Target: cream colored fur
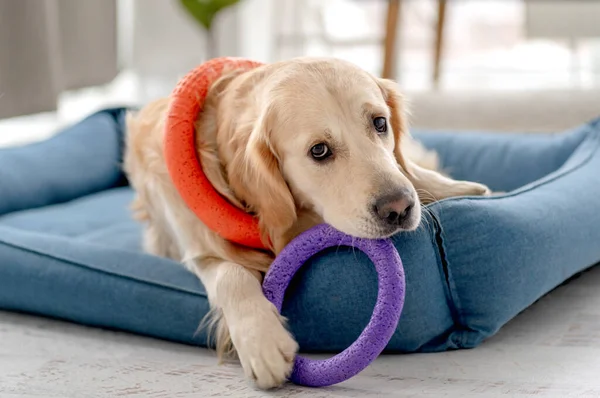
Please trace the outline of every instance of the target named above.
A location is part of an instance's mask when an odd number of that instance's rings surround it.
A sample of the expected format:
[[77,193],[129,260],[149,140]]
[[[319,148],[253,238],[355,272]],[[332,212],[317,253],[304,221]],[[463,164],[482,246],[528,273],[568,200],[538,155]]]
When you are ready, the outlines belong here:
[[[385,231],[370,211],[372,200],[393,186],[403,188],[422,203],[458,195],[487,195],[490,191],[481,184],[453,180],[437,172],[437,157],[409,137],[403,100],[394,82],[376,78],[349,63],[333,59],[300,58],[264,66],[248,72],[229,71],[211,89],[197,123],[197,149],[204,171],[214,187],[234,205],[256,214],[264,237],[272,242],[271,252],[258,251],[232,244],[210,230],[188,209],[169,179],[163,156],[164,121],[169,99],[156,100],[128,118],[125,169],[137,195],[133,205],[137,219],[145,223],[144,246],[148,252],[180,261],[203,282],[213,309],[212,322],[216,324],[219,356],[223,355],[232,347],[239,358],[246,374],[262,388],[279,386],[289,374],[298,347],[274,307],[261,293],[261,279],[274,257],[297,233],[323,221],[351,235],[372,238],[388,236],[400,229],[415,229],[420,222],[420,206],[416,206],[403,228]],[[336,152],[330,161],[317,163],[309,156],[310,146],[325,141]],[[372,119],[378,115],[389,120],[389,133],[380,136],[373,130]]]

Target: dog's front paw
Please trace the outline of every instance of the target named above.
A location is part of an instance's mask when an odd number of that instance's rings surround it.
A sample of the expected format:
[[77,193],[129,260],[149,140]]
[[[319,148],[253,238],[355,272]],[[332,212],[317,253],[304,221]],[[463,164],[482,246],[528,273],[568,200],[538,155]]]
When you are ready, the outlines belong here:
[[487,186],[483,185],[482,185],[480,193],[481,196],[489,196],[493,195],[493,192]]
[[244,371],[247,376],[255,381],[259,388],[266,389],[277,387],[284,383],[292,370],[295,355],[298,349],[298,345],[282,323],[282,319],[272,304],[267,302],[259,308],[249,308],[247,314],[241,319],[236,320],[230,327],[231,337]]
[[467,196],[491,196],[492,192],[487,186],[479,183],[471,182],[461,182],[462,195]]

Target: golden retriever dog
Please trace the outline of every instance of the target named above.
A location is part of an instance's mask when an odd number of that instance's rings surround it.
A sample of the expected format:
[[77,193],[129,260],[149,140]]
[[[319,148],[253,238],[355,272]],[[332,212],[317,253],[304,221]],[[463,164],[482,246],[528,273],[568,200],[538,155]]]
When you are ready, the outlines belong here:
[[137,219],[145,223],[144,247],[147,252],[179,261],[198,276],[205,287],[212,307],[211,326],[215,328],[219,358],[230,352],[236,352],[246,375],[261,388],[276,387],[285,381],[291,370],[298,346],[274,307],[261,293],[262,277],[277,253],[299,233],[319,223],[326,222],[347,234],[367,238],[384,238],[401,231],[414,230],[420,224],[422,204],[453,196],[490,194],[487,187],[477,183],[453,180],[438,172],[436,154],[427,151],[409,136],[404,101],[394,82],[377,78],[348,62],[334,59],[299,58],[266,65],[244,72],[230,70],[211,86],[196,125],[198,155],[204,171],[216,190],[232,203],[257,217],[265,242],[270,242],[270,252],[250,249],[227,241],[206,227],[188,208],[170,181],[163,155],[164,124],[169,98],[156,101],[128,117],[126,151],[124,167],[136,195],[133,206]]

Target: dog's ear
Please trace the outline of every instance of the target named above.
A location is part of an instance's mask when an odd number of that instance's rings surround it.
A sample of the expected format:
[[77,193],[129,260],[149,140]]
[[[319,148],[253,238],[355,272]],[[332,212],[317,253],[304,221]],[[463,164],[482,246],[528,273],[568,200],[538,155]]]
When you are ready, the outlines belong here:
[[292,226],[297,218],[296,206],[293,197],[281,171],[279,159],[272,141],[272,133],[276,117],[274,106],[268,106],[262,112],[248,133],[239,135],[247,138],[246,142],[237,144],[238,149],[230,165],[230,183],[236,195],[246,204],[247,210],[253,212],[258,216],[263,240],[268,241],[281,234]]
[[391,118],[390,122],[393,132],[395,145],[394,150],[394,154],[397,162],[403,170],[409,173],[406,162],[401,150],[402,137],[409,134],[408,125],[408,114],[405,100],[400,93],[396,82],[386,79],[382,79],[378,78],[377,82],[381,90],[387,105],[390,110]]

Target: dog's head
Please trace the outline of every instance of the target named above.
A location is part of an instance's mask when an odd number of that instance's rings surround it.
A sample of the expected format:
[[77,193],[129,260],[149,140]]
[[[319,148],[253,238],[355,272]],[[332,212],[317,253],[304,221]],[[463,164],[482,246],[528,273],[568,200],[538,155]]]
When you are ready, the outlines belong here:
[[248,94],[252,99],[251,123],[244,122],[244,115],[238,117],[237,127],[248,131],[234,134],[230,141],[238,148],[228,167],[229,180],[233,190],[259,217],[263,231],[269,232],[286,230],[293,226],[299,209],[308,209],[339,230],[357,237],[377,238],[386,237],[400,230],[411,230],[417,227],[421,214],[419,201],[414,188],[408,178],[400,144],[406,129],[403,101],[393,82],[376,78],[352,64],[338,60],[302,59],[272,65],[261,72],[261,83]]

